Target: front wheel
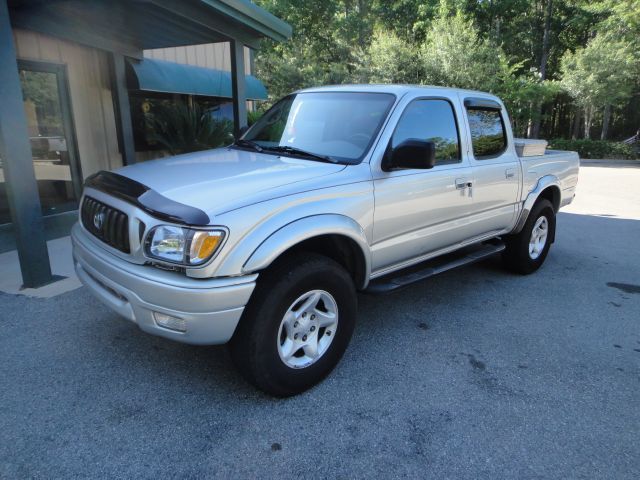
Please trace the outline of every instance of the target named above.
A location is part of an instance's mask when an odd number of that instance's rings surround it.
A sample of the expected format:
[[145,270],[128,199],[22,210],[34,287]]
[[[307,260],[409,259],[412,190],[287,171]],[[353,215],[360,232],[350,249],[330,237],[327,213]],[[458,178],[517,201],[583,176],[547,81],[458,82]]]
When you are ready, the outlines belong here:
[[288,257],[261,274],[255,291],[230,344],[232,358],[240,371],[248,381],[267,393],[278,396],[291,396],[302,392],[318,383],[332,371],[345,351],[354,329],[357,305],[355,288],[350,276],[339,264],[328,258],[314,254],[296,254]]
[[515,272],[523,274],[530,274],[537,270],[544,262],[555,234],[556,222],[555,212],[551,203],[545,199],[539,199],[532,209],[521,232],[505,238],[506,248],[503,254],[503,259],[507,268]]

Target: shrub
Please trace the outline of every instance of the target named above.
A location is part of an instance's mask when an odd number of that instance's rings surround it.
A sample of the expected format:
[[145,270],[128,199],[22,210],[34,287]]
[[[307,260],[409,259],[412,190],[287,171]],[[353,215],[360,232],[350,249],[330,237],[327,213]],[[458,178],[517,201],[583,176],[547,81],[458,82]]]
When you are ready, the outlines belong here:
[[216,120],[211,111],[202,108],[196,104],[191,106],[180,103],[161,106],[155,115],[149,120],[153,133],[151,138],[174,155],[219,147],[232,142],[233,138],[232,134],[233,124],[228,120]]
[[253,110],[255,111],[251,111],[247,112],[247,122],[248,126],[251,126],[259,120],[262,116],[264,112],[265,111],[257,110]]
[[635,159],[639,157],[633,146],[618,142],[607,141],[586,139],[573,140],[561,139],[554,139],[549,142],[550,148],[554,149],[576,151],[581,158],[590,159]]

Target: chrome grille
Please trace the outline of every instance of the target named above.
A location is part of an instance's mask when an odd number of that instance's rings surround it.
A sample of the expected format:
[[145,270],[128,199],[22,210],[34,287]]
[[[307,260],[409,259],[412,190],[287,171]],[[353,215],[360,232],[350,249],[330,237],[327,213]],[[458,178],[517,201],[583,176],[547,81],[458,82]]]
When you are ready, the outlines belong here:
[[81,217],[82,223],[86,230],[105,243],[125,253],[130,253],[129,235],[128,226],[128,216],[121,211],[96,200],[90,196],[85,196],[81,210]]

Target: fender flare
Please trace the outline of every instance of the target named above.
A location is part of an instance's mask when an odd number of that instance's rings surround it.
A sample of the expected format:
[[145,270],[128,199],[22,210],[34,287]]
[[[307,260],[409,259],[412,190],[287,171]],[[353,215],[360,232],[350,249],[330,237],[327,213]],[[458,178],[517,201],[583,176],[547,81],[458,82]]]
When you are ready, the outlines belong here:
[[371,257],[369,245],[365,234],[361,226],[354,220],[347,216],[335,214],[321,214],[305,217],[290,223],[275,231],[256,248],[244,264],[242,270],[244,274],[261,270],[266,268],[282,254],[299,243],[312,238],[324,235],[341,235],[349,238],[357,244],[363,255],[365,272],[364,273],[364,285],[358,286],[363,289],[368,282],[371,271]]
[[534,205],[542,192],[549,187],[553,187],[557,188],[559,193],[561,192],[560,182],[556,176],[552,175],[546,175],[539,179],[534,189],[530,191],[523,203],[519,218],[514,229],[512,230],[511,234],[518,234],[523,228]]

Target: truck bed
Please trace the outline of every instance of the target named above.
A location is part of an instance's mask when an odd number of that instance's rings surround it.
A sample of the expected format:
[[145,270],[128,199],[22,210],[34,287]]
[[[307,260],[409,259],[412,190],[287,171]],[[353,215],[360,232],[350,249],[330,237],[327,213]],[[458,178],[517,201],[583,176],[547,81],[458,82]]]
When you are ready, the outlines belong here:
[[523,199],[528,193],[535,188],[539,180],[543,177],[549,175],[556,177],[560,184],[563,199],[567,195],[573,196],[573,191],[577,185],[580,160],[577,152],[557,150],[546,150],[544,155],[524,157],[519,157],[521,161],[523,174]]

